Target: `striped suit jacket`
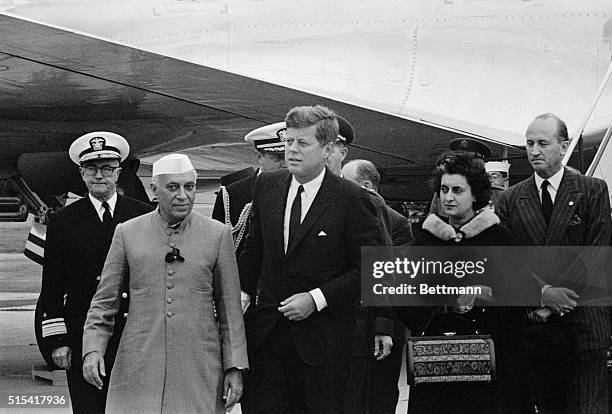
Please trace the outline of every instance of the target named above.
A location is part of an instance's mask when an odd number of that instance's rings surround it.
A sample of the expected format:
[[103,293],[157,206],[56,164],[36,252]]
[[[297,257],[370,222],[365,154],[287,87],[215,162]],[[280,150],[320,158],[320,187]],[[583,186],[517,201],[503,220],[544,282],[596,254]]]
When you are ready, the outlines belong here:
[[[606,183],[599,179],[583,176],[565,168],[562,180],[555,199],[550,224],[546,225],[534,176],[527,179],[511,188],[502,195],[499,202],[498,214],[502,223],[510,231],[515,244],[530,246],[605,246],[609,244],[611,229],[610,202]],[[543,283],[555,286],[574,288],[584,301],[585,295],[593,291],[605,292],[607,286],[602,269],[605,263],[605,257],[600,256],[588,262],[589,271],[580,273],[577,267],[567,263],[567,258],[550,256],[550,251],[542,250],[542,259],[538,274],[542,279],[538,285],[534,287],[539,289]],[[609,315],[605,307],[581,306],[579,300],[579,306],[572,312],[560,319],[570,334],[578,352],[608,347],[610,335]],[[560,272],[559,260],[565,260],[565,272]],[[585,273],[591,275],[589,280],[580,279]]]

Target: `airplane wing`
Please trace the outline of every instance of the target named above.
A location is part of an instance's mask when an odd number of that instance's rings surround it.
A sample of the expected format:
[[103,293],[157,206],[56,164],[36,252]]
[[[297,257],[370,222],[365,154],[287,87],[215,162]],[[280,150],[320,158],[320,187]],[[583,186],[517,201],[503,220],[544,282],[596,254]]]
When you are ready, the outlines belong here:
[[[66,182],[81,185],[78,176],[71,181],[59,174],[58,164],[75,136],[94,130],[110,130],[126,136],[132,147],[132,154],[140,158],[166,152],[195,148],[191,153],[198,161],[200,171],[210,176],[217,176],[253,165],[254,158],[251,148],[241,140],[250,129],[281,120],[292,106],[304,104],[322,104],[331,107],[354,124],[357,134],[351,157],[366,158],[387,169],[421,169],[427,175],[435,156],[446,149],[449,140],[461,136],[488,137],[415,119],[408,119],[197,64],[168,57],[70,31],[0,13],[0,143],[3,148],[0,162],[6,166],[19,164],[21,173],[35,192],[57,191]],[[503,145],[491,141],[495,156],[501,156]],[[52,154],[54,158],[52,172],[45,167]]]

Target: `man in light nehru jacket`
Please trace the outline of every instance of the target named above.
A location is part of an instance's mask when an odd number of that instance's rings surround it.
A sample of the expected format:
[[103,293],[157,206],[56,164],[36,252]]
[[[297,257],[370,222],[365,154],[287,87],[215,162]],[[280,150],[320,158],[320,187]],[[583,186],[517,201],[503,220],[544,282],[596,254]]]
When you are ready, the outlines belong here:
[[196,189],[196,173],[187,156],[180,154],[171,154],[161,158],[153,164],[152,190],[159,201],[158,210],[117,226],[99,285],[88,314],[83,337],[83,372],[86,380],[97,387],[101,386],[105,368],[102,358],[110,334],[120,295],[120,287],[128,277],[131,301],[127,324],[119,346],[115,367],[111,376],[106,412],[179,413],[186,412],[223,413],[239,401],[242,391],[242,370],[248,367],[238,274],[230,229],[218,222],[192,212]]
[[[129,146],[126,140],[118,134],[100,131],[86,134],[75,140],[69,150],[70,159],[78,166],[82,178],[88,190],[87,196],[57,211],[51,216],[47,230],[41,292],[38,303],[41,318],[36,318],[36,330],[41,334],[41,350],[49,352],[56,366],[66,369],[73,413],[104,413],[108,380],[101,389],[97,389],[85,381],[82,374],[81,355],[83,328],[91,300],[100,281],[100,274],[110,245],[115,225],[152,210],[151,206],[117,194],[116,185],[121,170],[120,163],[128,157]],[[106,368],[110,372],[123,326],[125,309],[117,314],[117,320],[104,357]],[[121,306],[127,307],[127,295],[124,296]]]

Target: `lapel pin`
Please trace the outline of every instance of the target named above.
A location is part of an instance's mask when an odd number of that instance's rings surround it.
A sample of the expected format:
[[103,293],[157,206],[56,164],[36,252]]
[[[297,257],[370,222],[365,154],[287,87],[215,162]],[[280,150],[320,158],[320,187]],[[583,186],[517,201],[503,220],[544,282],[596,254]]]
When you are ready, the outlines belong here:
[[573,206],[574,205],[574,201],[569,201],[569,206]]

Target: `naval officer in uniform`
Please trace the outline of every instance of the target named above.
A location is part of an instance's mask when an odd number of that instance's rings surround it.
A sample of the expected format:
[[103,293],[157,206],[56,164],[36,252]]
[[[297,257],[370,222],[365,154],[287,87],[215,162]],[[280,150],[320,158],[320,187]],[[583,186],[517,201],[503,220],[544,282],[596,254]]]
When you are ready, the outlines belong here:
[[[153,210],[149,205],[120,195],[116,192],[116,185],[121,170],[120,163],[128,156],[129,146],[126,140],[119,135],[108,132],[93,132],[84,135],[74,141],[69,150],[70,157],[79,167],[79,171],[88,191],[87,196],[59,210],[50,217],[47,231],[41,291],[38,307],[43,316],[37,329],[42,330],[42,348],[51,350],[52,361],[59,367],[67,370],[68,385],[74,413],[104,413],[108,381],[99,391],[83,379],[81,364],[81,353],[83,328],[90,303],[98,285],[102,268],[107,254],[114,229],[117,224]],[[110,372],[125,319],[123,310],[118,316],[113,336],[110,340],[105,359],[107,367]]]

